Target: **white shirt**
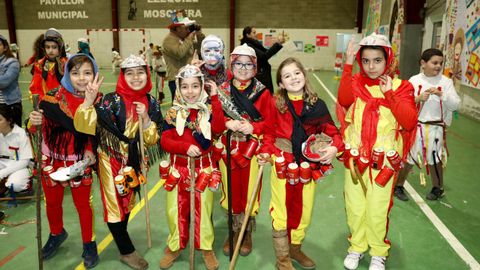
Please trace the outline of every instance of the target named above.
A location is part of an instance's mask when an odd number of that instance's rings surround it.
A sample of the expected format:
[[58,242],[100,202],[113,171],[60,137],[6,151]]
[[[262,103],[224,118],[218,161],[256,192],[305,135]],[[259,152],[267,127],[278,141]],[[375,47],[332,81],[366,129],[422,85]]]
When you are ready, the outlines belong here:
[[431,77],[426,76],[424,73],[420,73],[411,77],[409,80],[415,88],[415,97],[419,96],[423,92],[430,88],[440,88],[443,93],[441,98],[436,95],[430,95],[428,99],[423,104],[418,120],[422,122],[433,121],[438,121],[442,119],[442,114],[440,110],[440,98],[442,102],[443,112],[443,119],[446,124],[450,126],[452,119],[452,112],[459,109],[460,99],[454,87],[452,80],[441,74]]
[[29,138],[25,130],[21,128],[15,124],[11,132],[5,136],[0,132],[0,154],[1,158],[7,158],[13,160],[31,159],[33,156]]

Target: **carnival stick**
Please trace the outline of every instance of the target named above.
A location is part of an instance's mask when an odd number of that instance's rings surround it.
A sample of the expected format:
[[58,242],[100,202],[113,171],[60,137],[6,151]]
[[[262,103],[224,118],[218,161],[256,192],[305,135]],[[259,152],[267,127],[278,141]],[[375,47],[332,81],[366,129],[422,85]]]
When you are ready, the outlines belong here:
[[147,185],[148,181],[147,180],[147,173],[145,165],[144,145],[143,130],[143,121],[140,116],[139,119],[139,138],[140,142],[141,166],[142,175],[143,175],[145,179],[143,191],[144,191],[145,211],[146,226],[147,238],[147,245],[150,249],[152,245],[151,236],[150,224],[149,209],[148,190]]
[[193,270],[194,268],[195,249],[194,245],[195,241],[194,232],[195,234],[195,160],[192,156],[189,159],[190,166],[189,164],[190,174],[190,229],[189,235],[190,247],[190,269]]
[[367,190],[365,183],[363,180],[362,176],[356,165],[354,164],[353,159],[354,158],[350,158],[349,161],[349,167],[352,179],[354,183],[354,184],[358,184],[359,181],[364,193],[365,197],[366,196]]
[[21,196],[13,198],[11,197],[6,197],[0,198],[0,201],[6,201],[23,200],[30,200],[35,199],[36,201],[36,195],[34,196]]
[[238,256],[243,237],[249,220],[250,214],[253,208],[254,203],[258,193],[260,184],[262,178],[264,165],[260,165],[259,167],[257,179],[254,187],[253,192],[248,203],[242,225],[239,235],[238,240],[236,244],[232,259],[230,262],[229,270],[233,270],[235,267],[236,260]]
[[[37,246],[37,252],[39,267],[38,265],[39,270],[43,269],[42,243],[41,230],[41,211],[40,202],[42,189],[41,178],[41,168],[42,154],[41,150],[42,140],[42,124],[36,126],[37,146],[36,160],[37,172],[37,179],[36,202],[36,226],[37,232],[36,230]],[[32,96],[33,106],[35,111],[39,111],[39,105],[40,99],[38,94],[33,94]]]
[[231,177],[231,147],[230,143],[232,131],[228,129],[226,137],[226,158],[227,180],[227,190],[228,212],[228,216],[229,250],[229,260],[232,261],[233,255],[233,215],[232,200]]

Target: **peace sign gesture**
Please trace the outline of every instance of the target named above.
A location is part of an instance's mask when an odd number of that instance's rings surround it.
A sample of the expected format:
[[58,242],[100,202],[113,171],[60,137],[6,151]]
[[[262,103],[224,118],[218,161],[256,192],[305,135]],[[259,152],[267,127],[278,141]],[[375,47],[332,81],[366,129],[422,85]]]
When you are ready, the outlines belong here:
[[103,82],[104,78],[103,75],[99,80],[99,73],[97,73],[92,81],[87,84],[85,95],[85,99],[83,105],[84,107],[88,107],[92,105],[93,105],[98,94],[99,90],[100,87]]

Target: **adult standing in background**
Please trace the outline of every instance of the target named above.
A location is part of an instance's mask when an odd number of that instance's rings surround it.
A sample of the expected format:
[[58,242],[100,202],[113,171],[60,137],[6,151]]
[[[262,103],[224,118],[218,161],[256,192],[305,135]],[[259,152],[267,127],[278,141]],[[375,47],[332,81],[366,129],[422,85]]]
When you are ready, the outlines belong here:
[[8,106],[11,110],[14,110],[14,123],[21,127],[22,112],[21,93],[19,86],[18,81],[20,70],[20,66],[19,62],[12,52],[10,48],[9,44],[7,40],[4,36],[0,35],[0,104],[4,104]]
[[192,61],[195,47],[199,47],[205,36],[201,31],[200,26],[194,21],[185,16],[184,10],[179,10],[172,18],[172,22],[168,27],[170,31],[163,41],[163,53],[166,64],[167,72],[166,78],[171,92],[172,102],[174,98],[176,89],[175,77],[178,73],[179,69]]
[[250,47],[254,49],[257,57],[257,73],[255,77],[272,93],[273,93],[273,86],[271,74],[271,66],[268,61],[268,60],[284,47],[282,45],[285,41],[285,37],[283,33],[279,36],[277,41],[268,49],[264,47],[261,42],[256,39],[256,28],[252,26],[248,26],[243,29],[243,37],[241,40],[241,44],[246,44]]

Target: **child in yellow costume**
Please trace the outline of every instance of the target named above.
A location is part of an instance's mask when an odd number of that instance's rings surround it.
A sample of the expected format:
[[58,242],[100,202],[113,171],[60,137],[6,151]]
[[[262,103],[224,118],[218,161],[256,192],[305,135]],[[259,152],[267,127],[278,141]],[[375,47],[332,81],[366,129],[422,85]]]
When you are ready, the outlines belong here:
[[[363,254],[370,248],[371,261],[369,270],[380,270],[385,269],[385,262],[391,245],[387,238],[388,224],[388,215],[392,205],[393,180],[411,144],[412,132],[415,128],[417,113],[413,96],[413,86],[408,82],[390,76],[392,63],[394,59],[390,43],[385,36],[373,34],[361,40],[358,47],[353,40],[349,43],[346,62],[339,87],[337,115],[342,125],[342,132],[346,149],[344,155],[347,167],[354,173],[346,175],[344,190],[347,217],[347,221],[351,234],[349,238],[350,244],[344,263],[345,269],[356,269]],[[352,66],[356,56],[361,72],[352,76]]]

